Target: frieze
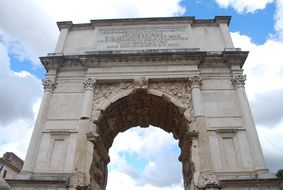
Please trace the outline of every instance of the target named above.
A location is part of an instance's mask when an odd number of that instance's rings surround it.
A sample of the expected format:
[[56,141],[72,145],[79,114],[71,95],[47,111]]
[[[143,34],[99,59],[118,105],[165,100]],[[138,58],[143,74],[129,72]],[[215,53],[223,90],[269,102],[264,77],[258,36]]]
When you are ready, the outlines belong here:
[[102,96],[105,98],[110,98],[108,97],[112,96],[117,93],[124,90],[127,90],[133,87],[134,86],[130,83],[121,83],[117,85],[108,85],[102,86]]
[[160,83],[153,83],[150,87],[154,89],[159,90],[168,94],[172,96],[181,102],[187,108],[188,108],[192,105],[190,104],[191,100],[191,95],[187,89],[186,88],[186,84],[181,82],[164,82]]
[[187,108],[191,107],[191,96],[190,92],[186,89],[186,83],[178,82],[168,82],[152,83],[148,84],[148,79],[144,77],[142,77],[137,79],[134,83],[125,83],[125,82],[117,84],[103,84],[98,86],[94,98],[94,109],[98,108],[102,103],[111,97],[117,94],[122,93],[129,90],[133,90],[137,88],[146,88],[158,90],[165,93],[170,95],[179,100],[182,105]]
[[102,84],[97,86],[97,89],[95,94],[93,103],[94,103],[93,107],[96,109],[97,108],[105,101],[111,97],[117,94],[127,90],[134,89],[134,87],[133,83],[129,83],[121,82],[123,83],[115,84]]

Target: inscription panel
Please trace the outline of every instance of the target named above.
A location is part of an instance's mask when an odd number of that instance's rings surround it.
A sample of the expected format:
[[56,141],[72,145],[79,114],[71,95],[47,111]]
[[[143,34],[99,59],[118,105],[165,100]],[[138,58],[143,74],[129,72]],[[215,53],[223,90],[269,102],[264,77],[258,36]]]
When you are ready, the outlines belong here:
[[126,50],[149,49],[165,49],[184,48],[188,48],[190,44],[189,25],[151,25],[150,26],[146,25],[147,26],[132,26],[110,27],[102,27],[96,28],[96,50]]

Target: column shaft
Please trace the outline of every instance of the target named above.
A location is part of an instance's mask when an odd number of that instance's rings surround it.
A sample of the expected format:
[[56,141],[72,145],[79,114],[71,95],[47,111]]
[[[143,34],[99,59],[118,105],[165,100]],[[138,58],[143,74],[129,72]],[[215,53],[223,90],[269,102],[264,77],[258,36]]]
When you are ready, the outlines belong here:
[[84,92],[84,97],[82,107],[81,115],[81,119],[87,119],[91,118],[92,106],[93,99],[94,95],[93,89],[86,89],[85,94]]
[[95,85],[95,80],[89,78],[83,81],[83,82],[85,89],[84,97],[82,107],[81,115],[81,119],[90,119],[91,117],[91,115],[93,104],[94,91]]
[[89,129],[92,124],[91,123],[91,117],[93,105],[94,92],[95,86],[95,80],[90,78],[88,78],[83,81],[83,83],[85,90],[82,104],[81,113],[78,129],[76,144],[76,153],[75,157],[74,170],[78,171],[79,172],[85,173],[85,175],[89,175],[89,171],[88,164],[86,161],[87,159],[83,156],[87,155],[87,144],[88,142],[86,134],[89,132]]
[[213,171],[213,168],[211,158],[209,142],[209,136],[208,134],[206,124],[207,126],[204,110],[203,105],[200,88],[202,81],[200,77],[199,76],[195,76],[190,78],[189,79],[189,84],[192,94],[192,101],[195,119],[196,125],[196,127],[199,132],[198,138],[200,153],[200,167],[201,171],[199,172],[208,171]]

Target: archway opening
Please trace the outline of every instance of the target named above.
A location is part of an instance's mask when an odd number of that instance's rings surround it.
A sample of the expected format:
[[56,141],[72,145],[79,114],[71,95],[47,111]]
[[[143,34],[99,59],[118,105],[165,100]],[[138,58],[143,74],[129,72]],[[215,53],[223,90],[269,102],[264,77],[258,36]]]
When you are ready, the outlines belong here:
[[111,160],[108,166],[108,182],[106,188],[107,190],[122,189],[131,189],[135,190],[142,189],[169,189],[180,190],[184,189],[182,179],[182,165],[178,158],[180,154],[180,149],[178,146],[178,141],[173,138],[172,134],[166,132],[157,127],[149,126],[147,129],[135,127],[117,135],[109,152]]
[[[184,190],[189,188],[192,177],[193,169],[191,159],[191,140],[187,134],[189,128],[189,124],[184,116],[183,110],[171,102],[171,99],[167,96],[162,95],[158,96],[149,93],[145,90],[133,91],[132,93],[112,102],[102,113],[100,120],[96,122],[96,130],[100,140],[100,145],[94,147],[94,152],[92,165],[90,170],[91,180],[92,178],[91,185],[92,187],[96,186],[101,188],[91,188],[94,189],[106,189],[108,171],[107,169],[107,165],[109,161],[109,152],[114,140],[119,133],[124,132],[133,127],[138,126],[145,128],[149,127],[150,125],[159,127],[161,129],[173,135],[174,139],[178,140],[178,145],[181,151],[179,158],[182,164],[182,170],[184,185]],[[101,151],[100,149],[104,149],[106,151]],[[127,143],[133,143],[132,141]]]

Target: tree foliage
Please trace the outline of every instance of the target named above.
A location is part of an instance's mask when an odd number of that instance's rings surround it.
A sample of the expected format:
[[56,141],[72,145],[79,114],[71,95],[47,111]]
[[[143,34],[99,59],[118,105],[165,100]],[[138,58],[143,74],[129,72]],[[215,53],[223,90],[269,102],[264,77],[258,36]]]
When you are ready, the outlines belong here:
[[6,186],[1,186],[0,184],[0,190],[10,190],[10,188]]
[[283,169],[281,169],[277,171],[276,176],[279,178],[283,178]]

